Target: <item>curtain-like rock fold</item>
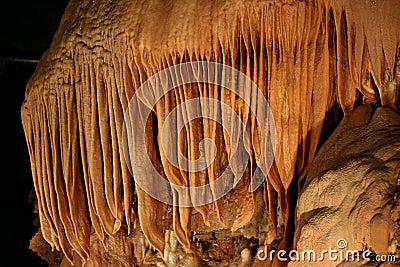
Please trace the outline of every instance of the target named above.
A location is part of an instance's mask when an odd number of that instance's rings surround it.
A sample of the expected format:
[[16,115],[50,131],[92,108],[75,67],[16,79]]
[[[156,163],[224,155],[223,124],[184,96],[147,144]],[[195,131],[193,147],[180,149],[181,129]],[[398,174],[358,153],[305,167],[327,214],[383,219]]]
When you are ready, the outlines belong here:
[[[257,84],[263,95],[248,95],[250,103],[264,96],[269,104],[276,124],[276,146],[275,161],[261,189],[265,195],[265,208],[272,226],[266,242],[271,243],[276,237],[278,212],[282,214],[285,230],[282,247],[289,247],[293,236],[293,213],[297,193],[316,153],[328,114],[338,103],[345,116],[360,103],[379,103],[399,111],[395,88],[386,85],[394,82],[396,57],[400,56],[400,1],[394,1],[209,1],[201,2],[151,0],[147,1],[93,1],[71,0],[50,47],[42,57],[34,74],[28,83],[21,114],[29,151],[43,237],[55,249],[62,250],[72,263],[74,253],[87,260],[89,253],[91,228],[107,248],[107,239],[119,231],[130,231],[138,222],[150,244],[160,251],[164,251],[164,227],[162,221],[170,206],[156,200],[136,186],[125,160],[122,143],[124,114],[136,90],[151,76],[172,65],[193,61],[211,61],[225,64],[243,72]],[[194,173],[182,171],[169,163],[160,145],[160,132],[168,113],[176,106],[192,98],[205,97],[222,101],[238,114],[250,136],[249,145],[250,162],[244,176],[232,191],[236,206],[234,211],[223,210],[223,198],[207,205],[192,208],[173,206],[173,229],[183,247],[190,248],[191,213],[199,212],[207,226],[213,211],[224,225],[224,212],[235,212],[236,220],[229,227],[234,231],[245,225],[254,216],[255,195],[247,190],[260,155],[260,135],[254,115],[246,104],[230,91],[216,85],[199,83],[179,86],[167,94],[156,105],[146,127],[148,135],[146,141],[148,155],[154,166],[164,178],[177,185],[196,186],[208,184],[218,178],[226,166],[232,149],[226,131],[215,121],[204,119],[194,120],[185,125],[179,137],[180,149],[185,156],[195,160],[199,155],[198,143],[205,138],[213,139],[217,148],[216,159],[206,170]],[[208,108],[223,120],[228,119],[217,104]],[[177,116],[187,116],[191,111],[187,110]]]

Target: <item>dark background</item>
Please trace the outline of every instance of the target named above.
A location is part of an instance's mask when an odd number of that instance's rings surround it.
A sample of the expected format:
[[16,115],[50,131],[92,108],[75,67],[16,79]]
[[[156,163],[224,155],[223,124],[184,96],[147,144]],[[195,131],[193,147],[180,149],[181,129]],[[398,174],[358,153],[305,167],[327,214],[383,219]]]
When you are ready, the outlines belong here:
[[1,180],[0,186],[1,190],[0,194],[1,238],[1,261],[0,266],[47,266],[46,262],[38,257],[35,253],[29,250],[29,241],[35,233],[33,207],[28,199],[33,187],[29,158],[20,116],[20,108],[24,99],[25,86],[36,67],[36,61],[31,60],[39,60],[43,53],[49,48],[54,34],[57,29],[68,0],[39,1],[20,1],[2,1],[0,5],[0,66],[1,114],[5,121],[1,126],[2,132],[3,150]]

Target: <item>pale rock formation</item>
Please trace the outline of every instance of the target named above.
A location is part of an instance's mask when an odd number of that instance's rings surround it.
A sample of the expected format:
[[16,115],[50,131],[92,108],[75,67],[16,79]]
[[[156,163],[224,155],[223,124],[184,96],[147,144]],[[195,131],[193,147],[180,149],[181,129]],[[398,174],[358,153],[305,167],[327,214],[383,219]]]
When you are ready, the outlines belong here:
[[[399,244],[400,178],[400,116],[388,108],[379,108],[371,114],[362,109],[369,109],[361,105],[352,114],[345,118],[326,142],[321,148],[312,165],[302,192],[299,197],[296,215],[296,231],[294,243],[294,247],[300,253],[305,250],[315,250],[317,258],[321,258],[321,252],[330,248],[344,253],[343,261],[346,261],[346,252],[351,251],[361,251],[369,249],[384,257],[391,254],[399,258]],[[288,266],[339,266],[340,259],[331,261],[326,254],[324,260],[308,262],[300,258],[300,262],[293,262]],[[360,121],[360,116],[364,116],[365,121]],[[357,266],[353,264],[340,266]],[[340,244],[340,240],[345,243]]]

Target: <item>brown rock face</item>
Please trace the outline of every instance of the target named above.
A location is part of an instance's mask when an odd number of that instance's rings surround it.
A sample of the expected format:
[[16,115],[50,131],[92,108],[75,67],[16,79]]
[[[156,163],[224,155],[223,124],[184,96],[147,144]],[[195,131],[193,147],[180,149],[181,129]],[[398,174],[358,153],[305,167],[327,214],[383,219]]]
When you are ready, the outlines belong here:
[[[145,1],[71,0],[50,48],[43,56],[27,87],[21,114],[30,156],[42,236],[51,248],[62,252],[65,257],[62,265],[109,266],[260,266],[286,266],[276,255],[263,261],[257,259],[259,249],[266,246],[270,249],[321,249],[340,238],[345,238],[351,248],[371,247],[375,253],[398,253],[398,186],[400,54],[400,1],[332,1],[324,0],[302,1],[205,1],[201,2],[149,0]],[[345,118],[319,151],[320,146],[340,120],[342,113]],[[142,139],[135,134],[137,123],[146,131]],[[130,106],[142,103],[142,108],[131,112]],[[176,164],[171,160],[171,156],[183,155]],[[160,190],[156,197],[148,192],[155,188]],[[186,77],[197,77],[188,83]],[[237,151],[237,143],[245,148]]]

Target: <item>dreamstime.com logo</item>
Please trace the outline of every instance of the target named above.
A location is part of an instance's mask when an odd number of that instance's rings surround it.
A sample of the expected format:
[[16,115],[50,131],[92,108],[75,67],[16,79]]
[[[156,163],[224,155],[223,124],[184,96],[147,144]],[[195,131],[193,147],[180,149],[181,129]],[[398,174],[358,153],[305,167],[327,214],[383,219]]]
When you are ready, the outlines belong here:
[[179,134],[189,121],[200,118],[213,120],[220,124],[229,136],[230,149],[228,166],[216,180],[201,186],[190,186],[174,184],[161,176],[153,165],[147,153],[145,127],[151,112],[155,110],[156,103],[170,91],[177,87],[193,83],[216,85],[231,91],[247,105],[257,121],[261,144],[257,161],[257,167],[252,177],[248,190],[254,192],[264,181],[274,160],[276,137],[275,123],[267,101],[263,94],[254,82],[241,72],[229,66],[214,62],[202,61],[196,61],[174,65],[157,73],[144,82],[135,93],[129,104],[124,117],[123,145],[125,159],[137,185],[148,194],[154,198],[164,203],[184,207],[191,207],[200,206],[211,203],[227,194],[237,183],[243,175],[249,160],[249,137],[244,123],[230,105],[216,99],[203,97],[191,98],[178,105],[167,115],[159,132],[158,147],[172,165],[180,171],[191,172],[198,172],[206,169],[216,158],[216,146],[213,140],[206,138],[199,143],[201,155],[197,160],[190,160],[182,154],[178,142]]
[[345,239],[338,239],[336,243],[336,248],[330,247],[317,253],[316,251],[312,250],[302,250],[304,251],[290,250],[289,252],[285,250],[273,250],[275,249],[268,250],[267,245],[262,249],[258,250],[257,255],[258,260],[263,261],[268,260],[272,261],[275,255],[279,261],[287,262],[288,261],[316,262],[320,262],[328,260],[333,262],[354,261],[361,262],[359,261],[368,262],[396,262],[396,255],[378,255],[373,251],[369,249],[365,249],[361,251],[355,250],[348,250],[344,249],[349,245]]

